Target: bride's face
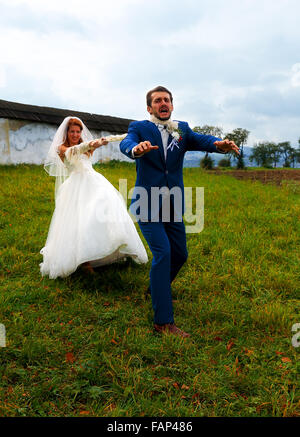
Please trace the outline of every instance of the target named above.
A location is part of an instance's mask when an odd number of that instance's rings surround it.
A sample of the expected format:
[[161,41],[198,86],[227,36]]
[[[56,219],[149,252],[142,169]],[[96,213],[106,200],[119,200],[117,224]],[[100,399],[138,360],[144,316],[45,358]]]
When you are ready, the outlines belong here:
[[68,142],[71,145],[69,146],[73,146],[79,144],[80,139],[81,135],[81,130],[79,126],[75,125],[72,125],[68,130],[67,136]]

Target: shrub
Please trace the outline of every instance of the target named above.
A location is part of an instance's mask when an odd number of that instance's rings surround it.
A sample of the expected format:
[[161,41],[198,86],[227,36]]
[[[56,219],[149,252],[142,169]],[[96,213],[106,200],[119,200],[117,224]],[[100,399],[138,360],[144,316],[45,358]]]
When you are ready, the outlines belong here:
[[231,161],[229,159],[225,158],[224,158],[220,160],[218,164],[219,167],[231,167]]
[[212,158],[208,156],[205,156],[200,162],[200,167],[204,169],[209,170],[213,169],[213,166],[214,162]]

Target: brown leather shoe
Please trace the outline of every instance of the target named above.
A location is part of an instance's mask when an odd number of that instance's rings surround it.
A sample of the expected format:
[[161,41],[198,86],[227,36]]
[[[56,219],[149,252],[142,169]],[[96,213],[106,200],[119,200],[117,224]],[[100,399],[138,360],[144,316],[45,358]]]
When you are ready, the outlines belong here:
[[81,267],[84,272],[84,273],[92,275],[95,275],[95,272],[93,268],[89,262],[88,262],[81,264]]
[[190,334],[187,333],[180,329],[173,323],[174,324],[164,324],[162,325],[154,324],[154,330],[160,333],[168,333],[186,338],[186,337],[190,337]]

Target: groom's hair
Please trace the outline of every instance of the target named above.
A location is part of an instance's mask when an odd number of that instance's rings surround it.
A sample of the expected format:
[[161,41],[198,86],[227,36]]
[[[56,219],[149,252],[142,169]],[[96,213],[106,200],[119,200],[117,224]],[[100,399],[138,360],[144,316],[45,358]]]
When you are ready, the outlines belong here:
[[166,88],[162,86],[158,86],[153,89],[147,92],[146,98],[147,106],[151,106],[152,102],[152,93],[157,92],[167,92],[170,96],[171,103],[173,103],[173,97],[171,92]]

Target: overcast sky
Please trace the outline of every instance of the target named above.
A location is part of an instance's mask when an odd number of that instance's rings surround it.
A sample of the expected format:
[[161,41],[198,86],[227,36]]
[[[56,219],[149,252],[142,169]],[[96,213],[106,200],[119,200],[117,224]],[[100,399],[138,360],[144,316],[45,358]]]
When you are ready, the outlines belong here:
[[257,141],[290,141],[295,146],[300,135],[300,0],[83,0],[0,0],[0,98],[11,101],[137,119],[147,119],[145,92],[157,85],[164,85],[173,92],[174,100],[173,118],[188,121],[191,127],[207,124],[223,126],[225,133],[239,126],[252,132],[247,145],[252,145]]

